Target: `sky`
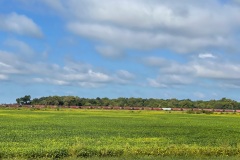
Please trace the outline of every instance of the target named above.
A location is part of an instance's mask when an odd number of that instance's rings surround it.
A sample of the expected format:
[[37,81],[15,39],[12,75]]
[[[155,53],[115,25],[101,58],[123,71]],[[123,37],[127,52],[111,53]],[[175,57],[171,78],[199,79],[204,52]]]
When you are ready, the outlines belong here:
[[33,98],[57,95],[61,96],[70,95],[88,98],[105,97],[111,98],[130,97],[169,99],[174,98],[180,99],[203,100],[220,99],[224,97],[240,101],[240,0],[120,0],[8,0],[0,0],[0,103],[15,103],[15,99],[29,94]]

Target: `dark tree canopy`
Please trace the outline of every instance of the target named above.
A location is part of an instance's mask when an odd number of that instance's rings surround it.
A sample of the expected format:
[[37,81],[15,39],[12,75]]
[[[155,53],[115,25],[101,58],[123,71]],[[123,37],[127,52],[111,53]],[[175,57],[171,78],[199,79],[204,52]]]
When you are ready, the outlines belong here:
[[30,95],[26,95],[23,97],[18,98],[17,97],[16,102],[21,105],[24,104],[31,104],[31,96]]
[[222,109],[240,109],[240,103],[231,99],[223,98],[219,100],[215,100],[203,101],[201,100],[197,101],[193,101],[189,99],[177,100],[179,99],[157,99],[149,98],[151,99],[138,98],[134,98],[132,97],[128,98],[120,97],[116,99],[110,99],[106,97],[102,98],[99,97],[95,98],[82,98],[75,96],[51,96],[38,98],[34,98],[32,101],[30,95],[26,95],[26,96],[19,98],[16,99],[17,103],[20,104],[44,105],[69,106],[108,106],[113,107],[111,106],[130,107],[157,107],[166,108],[164,107],[171,108],[200,108],[205,109],[203,108]]

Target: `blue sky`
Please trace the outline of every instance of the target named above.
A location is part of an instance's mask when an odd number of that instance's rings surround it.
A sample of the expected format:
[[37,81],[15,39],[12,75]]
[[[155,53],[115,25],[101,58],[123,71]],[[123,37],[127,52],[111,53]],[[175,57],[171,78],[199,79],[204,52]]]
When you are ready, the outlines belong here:
[[37,0],[0,0],[0,103],[14,103],[16,98],[26,95],[30,95],[34,98],[53,95],[71,95],[90,98],[103,97],[115,98],[123,97],[161,98],[166,99],[170,98],[200,100],[220,99],[224,97],[240,101],[240,48],[239,44],[240,36],[240,0],[234,0],[225,1],[219,0],[125,0]]

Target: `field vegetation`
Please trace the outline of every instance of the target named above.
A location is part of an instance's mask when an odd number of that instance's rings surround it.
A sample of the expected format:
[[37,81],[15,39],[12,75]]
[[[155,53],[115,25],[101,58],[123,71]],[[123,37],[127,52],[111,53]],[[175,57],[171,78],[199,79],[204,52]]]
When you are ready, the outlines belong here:
[[62,158],[67,159],[86,158],[97,159],[101,158],[106,159],[130,159],[155,159],[180,157],[183,159],[203,158],[220,159],[228,159],[229,156],[232,159],[240,159],[240,116],[238,113],[234,114],[189,114],[182,112],[146,111],[140,111],[92,110],[74,110],[68,109],[52,110],[48,109],[40,110],[33,110],[21,108],[16,110],[10,109],[1,109],[0,112],[0,159],[9,159],[13,158],[20,159],[51,159]]

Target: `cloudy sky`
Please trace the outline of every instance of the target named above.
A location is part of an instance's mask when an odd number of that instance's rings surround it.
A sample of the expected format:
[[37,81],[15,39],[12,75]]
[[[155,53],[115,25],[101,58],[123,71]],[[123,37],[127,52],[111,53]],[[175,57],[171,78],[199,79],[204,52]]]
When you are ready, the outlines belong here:
[[161,98],[166,99],[170,98],[200,100],[218,99],[225,97],[240,101],[240,0],[234,0],[120,0],[0,0],[0,103],[14,103],[16,98],[26,95],[30,95],[34,98],[52,95],[71,95],[90,98],[103,97],[115,98],[123,97]]

